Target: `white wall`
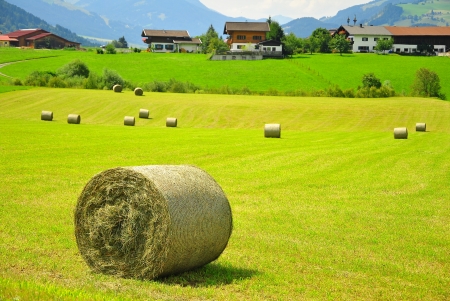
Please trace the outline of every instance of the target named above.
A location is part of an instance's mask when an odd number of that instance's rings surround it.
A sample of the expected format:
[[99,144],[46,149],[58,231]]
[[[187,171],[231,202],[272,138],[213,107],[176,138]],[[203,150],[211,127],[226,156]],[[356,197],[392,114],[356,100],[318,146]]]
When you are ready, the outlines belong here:
[[[374,52],[374,47],[375,47],[377,43],[376,39],[390,39],[390,36],[374,36],[364,35],[358,36],[360,35],[356,36],[349,36],[349,38],[353,39],[354,43],[353,46],[353,52],[361,52],[363,51]],[[361,50],[360,47],[368,47],[368,49],[366,48],[368,50]],[[367,38],[367,41],[363,41],[364,38]]]

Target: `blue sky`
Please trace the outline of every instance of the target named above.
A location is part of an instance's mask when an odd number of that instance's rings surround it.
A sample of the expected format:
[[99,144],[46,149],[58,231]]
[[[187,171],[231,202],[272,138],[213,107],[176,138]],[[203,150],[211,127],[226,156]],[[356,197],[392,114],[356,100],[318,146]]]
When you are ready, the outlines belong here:
[[334,16],[338,11],[354,5],[363,4],[370,2],[370,0],[350,0],[346,1],[326,0],[239,0],[229,0],[225,1],[211,0],[200,0],[203,4],[209,8],[217,11],[227,16],[234,17],[239,17],[241,16],[254,19],[265,18],[269,16],[283,15],[294,19],[304,17],[313,17],[318,19],[325,16]]

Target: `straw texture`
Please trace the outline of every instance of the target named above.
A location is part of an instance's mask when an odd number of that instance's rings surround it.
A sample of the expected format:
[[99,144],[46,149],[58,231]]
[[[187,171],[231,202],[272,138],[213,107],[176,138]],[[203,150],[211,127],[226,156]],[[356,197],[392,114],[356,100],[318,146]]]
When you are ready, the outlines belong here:
[[67,120],[69,124],[80,124],[81,120],[81,119],[80,115],[76,114],[69,114]]
[[135,124],[135,117],[129,116],[125,116],[124,119],[124,125],[129,126],[134,126]]
[[166,127],[177,127],[177,118],[167,118],[166,121]]
[[41,114],[41,120],[48,121],[52,121],[53,119],[53,112],[51,111],[42,111]]
[[416,123],[416,131],[419,132],[426,132],[426,123]]
[[75,211],[75,236],[80,253],[88,265],[95,271],[127,278],[149,279],[184,272],[204,265],[218,258],[227,245],[232,229],[232,217],[229,203],[223,191],[213,178],[201,169],[191,166],[156,165],[109,169],[96,175],[87,183],[78,199]]
[[279,124],[266,124],[264,128],[264,136],[267,138],[280,138],[281,136],[281,125]]
[[402,127],[398,128],[394,128],[394,138],[397,139],[407,139],[408,137],[408,132],[406,127]]
[[138,87],[134,89],[134,94],[137,96],[142,96],[143,94],[143,89]]
[[122,92],[122,86],[120,85],[114,85],[113,87],[113,91],[118,93],[121,92]]
[[145,109],[140,109],[139,114],[139,118],[141,118],[148,119],[149,117],[149,110]]

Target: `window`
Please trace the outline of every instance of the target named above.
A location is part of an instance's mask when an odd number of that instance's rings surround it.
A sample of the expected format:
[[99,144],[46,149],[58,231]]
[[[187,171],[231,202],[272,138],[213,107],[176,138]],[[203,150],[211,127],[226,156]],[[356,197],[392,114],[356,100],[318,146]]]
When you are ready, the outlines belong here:
[[380,39],[378,38],[374,38],[374,41],[378,41]]
[[243,49],[244,47],[244,45],[237,45],[237,49]]
[[406,52],[408,52],[408,48],[404,48],[404,52],[408,53]]
[[272,47],[272,51],[276,51],[276,47]]
[[244,35],[237,35],[237,40],[245,40],[246,38],[246,36]]
[[163,45],[161,44],[155,44],[155,49],[158,50],[162,50],[163,49]]
[[262,36],[253,36],[253,40],[262,40]]
[[165,45],[165,49],[168,50],[173,50],[174,49],[174,45]]
[[360,52],[368,52],[369,50],[369,46],[359,46],[358,49]]
[[366,37],[362,37],[362,41],[368,41],[368,38]]

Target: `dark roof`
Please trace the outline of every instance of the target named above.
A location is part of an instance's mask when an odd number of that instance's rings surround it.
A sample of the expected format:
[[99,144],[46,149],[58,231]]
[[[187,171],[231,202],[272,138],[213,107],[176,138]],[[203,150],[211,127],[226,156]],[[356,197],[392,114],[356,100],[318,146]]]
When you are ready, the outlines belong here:
[[141,36],[144,37],[173,37],[171,38],[178,37],[190,37],[188,31],[184,30],[159,30],[147,29],[143,29]]
[[35,33],[39,32],[43,33],[47,33],[49,32],[42,29],[19,29],[21,30],[16,30],[16,31],[5,34],[6,35],[12,38],[17,38],[29,35]]
[[383,26],[370,26],[364,25],[360,26],[360,25],[356,26],[352,26],[344,25],[346,26],[342,26],[349,34],[350,35],[382,35],[389,36],[392,34]]
[[390,26],[386,26],[386,28],[392,35],[397,36],[450,36],[450,27],[402,27]]
[[46,32],[47,33],[43,33],[39,34],[26,38],[26,40],[37,40],[48,36],[53,35],[53,34]]
[[201,40],[198,38],[193,38],[189,40],[174,40],[173,43],[176,44],[202,44]]
[[269,24],[266,22],[226,22],[224,27],[224,31],[223,34],[228,34],[228,31],[254,31],[269,32],[270,30]]

